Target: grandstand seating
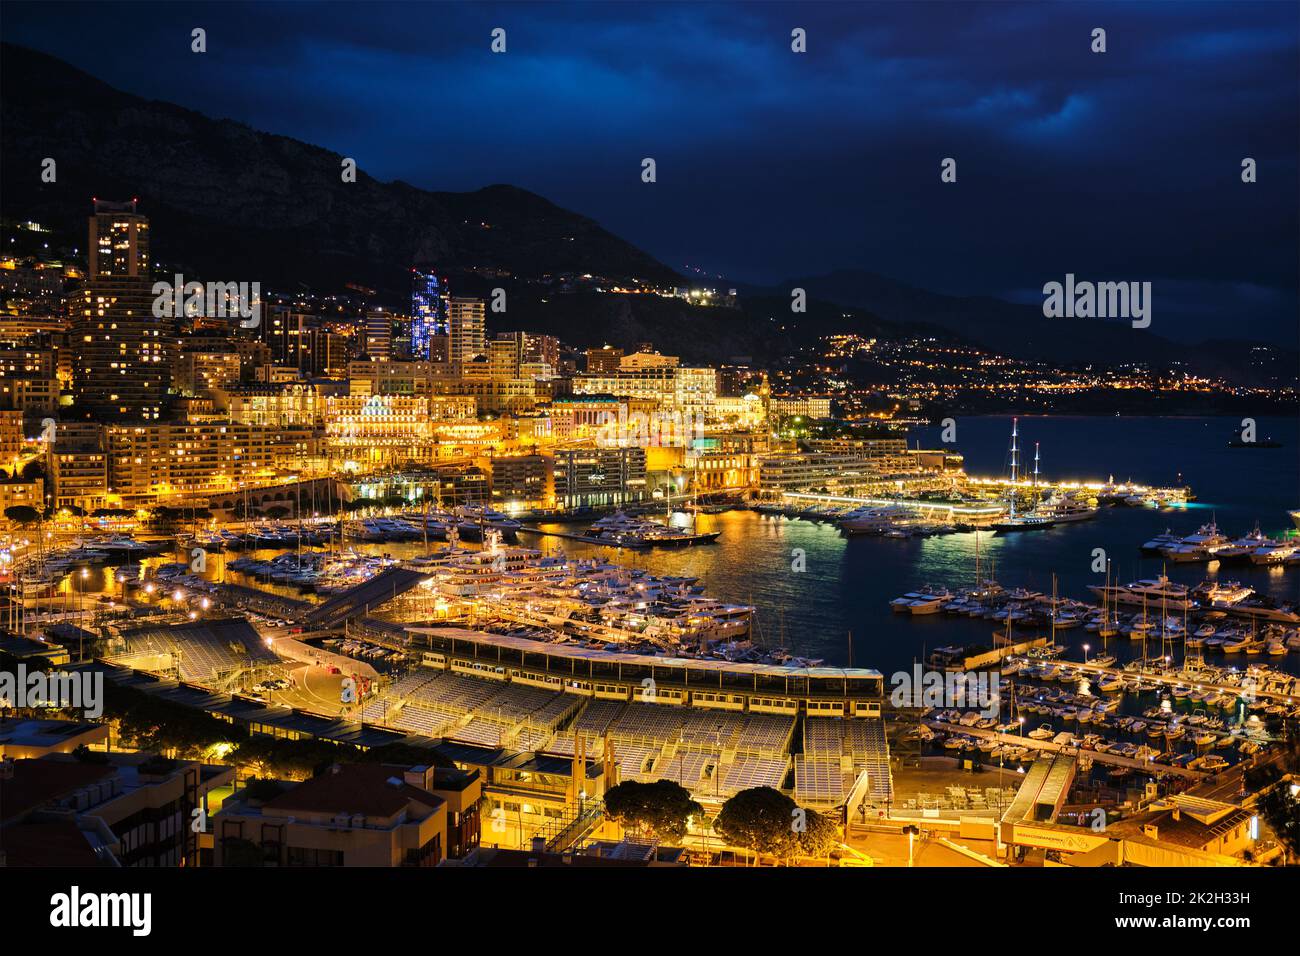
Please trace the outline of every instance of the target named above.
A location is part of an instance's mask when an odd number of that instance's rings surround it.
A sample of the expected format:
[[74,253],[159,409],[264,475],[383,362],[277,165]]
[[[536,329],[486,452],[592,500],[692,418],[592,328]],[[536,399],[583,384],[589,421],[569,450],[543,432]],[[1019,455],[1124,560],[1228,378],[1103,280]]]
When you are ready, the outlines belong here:
[[395,714],[390,714],[387,720],[388,725],[410,733],[433,737],[441,736],[444,730],[452,721],[445,715],[416,708],[404,708]]
[[825,803],[834,804],[843,802],[852,784],[852,780],[846,781],[839,759],[822,759],[798,755],[794,759],[795,779],[795,799],[800,802]]
[[[663,757],[658,763],[652,776],[656,779],[668,779],[679,783],[689,789],[701,788],[706,782],[712,779],[712,773],[716,773],[717,756],[712,754],[683,751],[678,751],[675,755]],[[711,771],[707,776],[705,771]]]
[[607,740],[611,741],[622,781],[675,780],[701,796],[727,797],[753,787],[785,788],[793,770],[795,800],[817,805],[834,805],[847,799],[859,774],[868,772],[869,800],[879,803],[892,798],[892,783],[883,724],[879,719],[810,717],[803,720],[802,753],[792,757],[799,721],[792,715],[753,714],[646,702],[593,699],[544,688],[422,668],[397,680],[363,708],[361,718],[410,732],[483,746],[572,756],[577,734],[584,734],[588,759],[600,760]]
[[626,705],[625,709],[610,725],[609,731],[613,736],[628,740],[669,742],[677,740],[687,715],[684,708],[666,705],[633,702]]
[[736,744],[737,751],[748,754],[788,754],[795,723],[794,717],[758,714],[751,714],[746,716]]
[[805,720],[804,733],[804,753],[812,756],[838,758],[844,751],[844,720],[840,718],[810,717]]
[[650,759],[659,757],[660,748],[654,745],[620,742],[615,745],[615,753],[619,766],[619,775],[621,780],[634,780],[643,781],[660,779],[652,770],[646,770],[648,765],[653,768],[657,761]]
[[491,747],[497,747],[502,744],[510,729],[511,724],[475,717],[465,725],[453,727],[445,732],[447,736],[456,741]]
[[742,756],[738,758],[724,769],[721,784],[721,793],[725,796],[730,796],[742,790],[763,786],[775,788],[782,787],[790,765],[790,757],[779,758]]
[[580,730],[593,735],[603,735],[608,727],[622,712],[627,705],[622,701],[602,700],[590,700],[572,726],[574,730]]
[[231,618],[174,625],[155,625],[127,631],[122,634],[127,650],[117,657],[127,662],[134,657],[169,655],[177,664],[181,680],[199,683],[212,683],[232,677],[242,671],[271,666],[279,661],[276,655],[268,649],[254,628],[243,618]]

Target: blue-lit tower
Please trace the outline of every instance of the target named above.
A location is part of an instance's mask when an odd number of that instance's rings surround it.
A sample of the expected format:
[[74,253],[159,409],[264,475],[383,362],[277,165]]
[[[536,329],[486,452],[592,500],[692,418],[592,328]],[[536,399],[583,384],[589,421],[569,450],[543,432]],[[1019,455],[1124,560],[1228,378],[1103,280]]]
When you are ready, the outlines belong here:
[[411,327],[410,336],[412,357],[418,360],[430,360],[430,339],[434,336],[446,336],[450,332],[444,296],[446,292],[445,283],[434,273],[412,268]]

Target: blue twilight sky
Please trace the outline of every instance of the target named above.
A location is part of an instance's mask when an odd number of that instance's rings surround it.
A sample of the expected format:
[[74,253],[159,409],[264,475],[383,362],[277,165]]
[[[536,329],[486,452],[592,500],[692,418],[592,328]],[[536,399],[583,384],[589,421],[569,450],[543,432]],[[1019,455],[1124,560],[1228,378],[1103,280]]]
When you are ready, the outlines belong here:
[[[1295,343],[1298,329],[1300,62],[1300,3],[735,3],[453,4],[340,2],[325,4],[4,4],[2,38],[53,54],[126,91],[234,119],[354,156],[369,174],[433,189],[468,190],[499,182],[517,184],[591,217],[674,267],[765,283],[842,268],[863,268],[937,291],[1040,301],[1042,283],[1064,277],[1153,281],[1168,335],[1189,340],[1224,334]],[[207,29],[208,53],[190,53],[190,29]],[[940,160],[957,159],[957,184],[940,183]],[[641,158],[656,158],[658,183],[640,182]],[[1258,183],[1241,183],[1242,158],[1258,160]],[[806,28],[808,53],[791,53],[790,31]],[[507,30],[507,53],[488,50],[493,27]],[[1107,53],[1090,52],[1092,28],[1107,29]]]

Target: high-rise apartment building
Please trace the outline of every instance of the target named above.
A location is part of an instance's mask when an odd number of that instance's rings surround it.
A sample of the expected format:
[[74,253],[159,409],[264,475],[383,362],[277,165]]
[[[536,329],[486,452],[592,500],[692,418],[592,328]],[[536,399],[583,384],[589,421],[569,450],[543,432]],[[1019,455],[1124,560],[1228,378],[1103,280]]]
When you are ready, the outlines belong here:
[[624,356],[623,350],[606,345],[599,349],[586,349],[586,370],[588,374],[614,372],[619,369],[621,360]]
[[381,308],[367,311],[364,332],[364,351],[372,360],[387,360],[392,357],[393,323],[393,315]]
[[485,354],[485,338],[486,312],[484,300],[475,298],[462,298],[452,297],[447,300],[449,328],[449,361],[467,363],[477,356]]
[[545,365],[553,375],[560,367],[560,342],[556,336],[519,331],[497,333],[496,340],[509,340],[517,342],[520,348],[521,362],[530,366]]
[[136,201],[117,203],[96,200],[89,222],[89,266],[83,290],[70,302],[69,352],[72,356],[72,377],[75,406],[78,412],[106,419],[127,420],[157,419],[162,415],[170,382],[175,334],[174,321],[169,317],[154,317],[148,219],[137,212]]

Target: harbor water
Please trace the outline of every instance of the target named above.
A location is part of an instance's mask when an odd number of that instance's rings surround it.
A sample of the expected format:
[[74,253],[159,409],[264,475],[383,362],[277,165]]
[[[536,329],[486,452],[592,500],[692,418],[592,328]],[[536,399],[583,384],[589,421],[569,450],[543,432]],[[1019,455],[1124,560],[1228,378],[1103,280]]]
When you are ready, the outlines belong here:
[[[1099,548],[1111,562],[1111,576],[1121,584],[1167,571],[1171,579],[1193,586],[1206,579],[1235,580],[1280,600],[1300,600],[1300,566],[1263,568],[1247,563],[1166,565],[1160,557],[1140,553],[1141,544],[1167,529],[1186,535],[1213,519],[1230,539],[1249,532],[1257,522],[1272,537],[1295,531],[1287,512],[1300,506],[1297,423],[1289,420],[1260,419],[1257,431],[1282,443],[1278,449],[1234,449],[1226,446],[1239,422],[1226,419],[1033,417],[1020,419],[1021,449],[1040,444],[1044,480],[1132,481],[1157,486],[1189,485],[1198,499],[1184,508],[1109,507],[1090,520],[1019,534],[962,533],[922,538],[845,537],[833,523],[771,516],[743,509],[697,517],[697,531],[722,531],[717,542],[694,547],[625,551],[557,537],[520,534],[521,544],[578,558],[598,556],[657,574],[698,577],[711,597],[756,606],[754,640],[765,646],[780,646],[799,656],[893,672],[909,668],[939,646],[992,644],[995,622],[941,614],[918,616],[892,613],[889,600],[930,583],[959,591],[975,585],[977,548],[981,575],[1004,585],[1050,593],[1055,574],[1060,597],[1097,602],[1087,586],[1101,584],[1105,575],[1092,571]],[[958,419],[958,449],[970,475],[1005,476],[1011,421],[1005,417]],[[62,584],[68,603],[121,591],[109,568],[95,568]],[[348,544],[358,551],[408,558],[424,552],[422,544]],[[1084,643],[1097,653],[1099,636],[1080,627],[1056,634],[1078,660]],[[909,436],[912,446],[942,447],[937,429],[920,429]],[[1281,658],[1249,658],[1300,674],[1300,651]],[[1124,660],[1140,651],[1122,636],[1111,640],[1109,650]],[[208,577],[220,577],[223,564],[239,554],[209,554]],[[542,523],[541,530],[581,532],[588,523]],[[291,594],[296,590],[233,575],[229,578]],[[242,553],[271,558],[284,549]],[[1037,636],[1039,631],[1016,630],[1016,637]]]

